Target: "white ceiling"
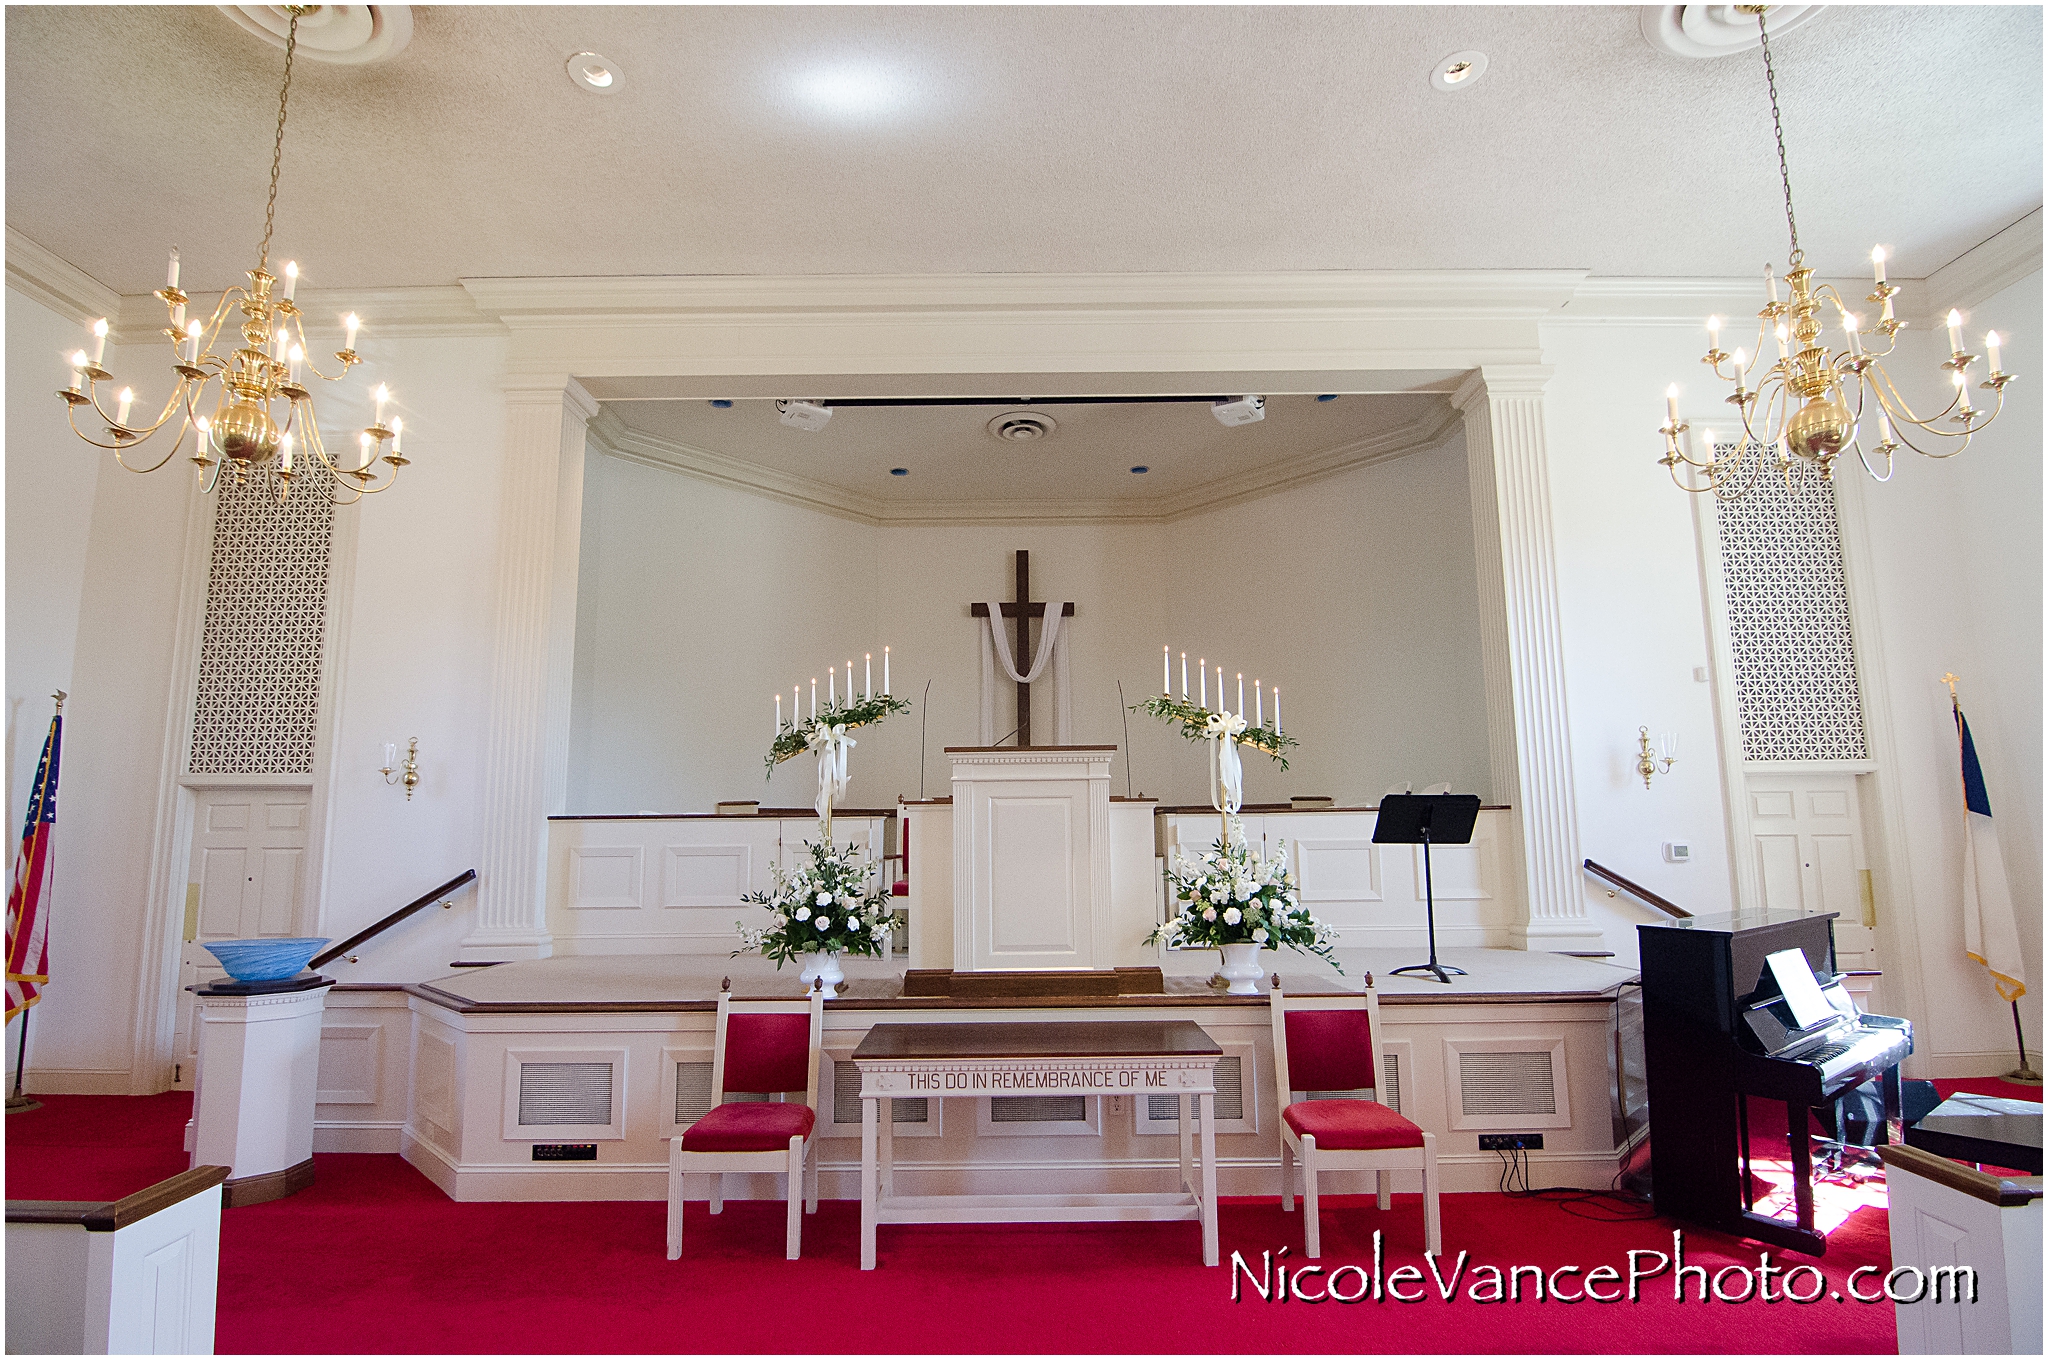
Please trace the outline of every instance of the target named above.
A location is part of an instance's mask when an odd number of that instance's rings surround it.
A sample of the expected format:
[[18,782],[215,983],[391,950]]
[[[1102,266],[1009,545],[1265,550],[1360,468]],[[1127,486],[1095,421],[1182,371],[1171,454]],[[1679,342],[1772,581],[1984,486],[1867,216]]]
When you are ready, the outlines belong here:
[[[297,65],[276,241],[320,289],[430,285],[483,276],[1573,268],[1620,276],[1739,276],[1787,253],[1758,57],[1682,60],[1651,49],[1634,8],[1331,7],[619,8],[424,6],[405,50],[381,65]],[[210,7],[9,7],[6,14],[7,224],[129,295],[159,286],[165,248],[183,245],[188,289],[220,289],[255,262],[281,55]],[[1894,248],[1898,277],[1928,275],[2042,203],[2041,9],[2032,6],[1835,8],[1775,44],[1803,242],[1822,273],[1857,275],[1873,241]],[[622,90],[600,98],[572,86],[562,62],[581,48],[607,53],[623,68]],[[1467,47],[1489,55],[1485,77],[1454,94],[1429,88],[1433,64]],[[835,112],[813,96],[830,80],[877,90],[888,106]]]
[[[1263,422],[1225,428],[1203,403],[1072,404],[999,402],[972,406],[837,407],[823,431],[807,432],[780,424],[771,400],[741,400],[724,410],[702,400],[608,403],[606,408],[624,429],[655,442],[616,441],[762,489],[802,488],[807,499],[872,518],[980,516],[985,506],[1030,502],[1087,516],[1167,516],[1348,467],[1415,451],[1445,434],[1454,419],[1445,396],[1409,395],[1271,396]],[[993,417],[1020,409],[1041,413],[1057,422],[1053,433],[1027,444],[1000,441],[986,430]]]

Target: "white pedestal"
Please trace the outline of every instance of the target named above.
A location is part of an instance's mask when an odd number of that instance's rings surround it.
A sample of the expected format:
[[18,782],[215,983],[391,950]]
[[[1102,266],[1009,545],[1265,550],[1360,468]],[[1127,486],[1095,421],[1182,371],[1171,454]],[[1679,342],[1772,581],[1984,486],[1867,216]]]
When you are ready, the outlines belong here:
[[295,990],[239,995],[200,989],[200,1043],[194,1111],[193,1164],[231,1167],[224,1195],[229,1207],[284,1197],[313,1183],[312,1148],[323,1008],[332,979],[320,978],[316,985]]
[[946,748],[953,765],[953,968],[973,970],[1112,967],[1109,793],[1113,745],[1056,747]]

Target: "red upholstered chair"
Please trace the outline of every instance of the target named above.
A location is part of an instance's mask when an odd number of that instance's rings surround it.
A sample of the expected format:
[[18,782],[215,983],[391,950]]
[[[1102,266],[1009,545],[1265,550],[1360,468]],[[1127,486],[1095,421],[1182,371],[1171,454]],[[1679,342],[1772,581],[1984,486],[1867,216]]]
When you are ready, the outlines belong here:
[[[720,1102],[682,1133],[672,1137],[668,1178],[667,1259],[681,1257],[685,1174],[710,1173],[709,1212],[723,1211],[722,1177],[726,1172],[784,1173],[787,1177],[786,1259],[800,1256],[801,1202],[813,1214],[817,1207],[817,1165],[810,1155],[816,1123],[824,991],[815,987],[806,1001],[733,1001],[729,988],[720,994],[715,1028],[712,1089]],[[732,1094],[772,1094],[773,1101],[734,1101]],[[804,1093],[801,1105],[785,1099],[796,1090]]]
[[1375,1099],[1337,1098],[1303,1100],[1297,1092],[1371,1090],[1376,1098],[1385,1088],[1377,999],[1369,976],[1363,993],[1287,999],[1275,978],[1270,997],[1275,1071],[1281,1112],[1283,1209],[1293,1210],[1293,1160],[1298,1154],[1303,1172],[1306,1256],[1320,1257],[1319,1173],[1323,1171],[1375,1171],[1379,1209],[1391,1208],[1391,1171],[1415,1169],[1422,1173],[1427,1252],[1441,1253],[1439,1181],[1433,1135]]

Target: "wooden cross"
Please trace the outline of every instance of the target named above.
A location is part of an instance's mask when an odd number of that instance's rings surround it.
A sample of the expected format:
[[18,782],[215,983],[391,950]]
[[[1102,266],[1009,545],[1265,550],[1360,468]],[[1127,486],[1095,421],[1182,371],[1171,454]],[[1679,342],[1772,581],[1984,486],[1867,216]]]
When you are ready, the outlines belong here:
[[[1016,555],[1015,600],[999,606],[1003,618],[1015,620],[1014,660],[1020,671],[1028,671],[1033,653],[1030,647],[1029,621],[1034,618],[1044,618],[1045,602],[1034,602],[1029,599],[1029,555],[1027,550],[1017,550]],[[1017,682],[1017,744],[1021,747],[1032,747],[1030,683]],[[970,606],[971,616],[978,618],[988,617],[987,604],[975,603]],[[1076,607],[1069,601],[1062,612],[1062,617],[1074,617]]]

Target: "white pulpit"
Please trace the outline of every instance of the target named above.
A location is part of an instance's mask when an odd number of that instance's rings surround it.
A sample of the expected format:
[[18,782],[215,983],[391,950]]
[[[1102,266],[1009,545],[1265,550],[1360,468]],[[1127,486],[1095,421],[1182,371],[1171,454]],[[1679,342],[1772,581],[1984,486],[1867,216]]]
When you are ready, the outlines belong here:
[[1116,746],[946,748],[953,767],[953,968],[973,970],[1111,967],[1116,951],[1110,936],[1110,769]]

